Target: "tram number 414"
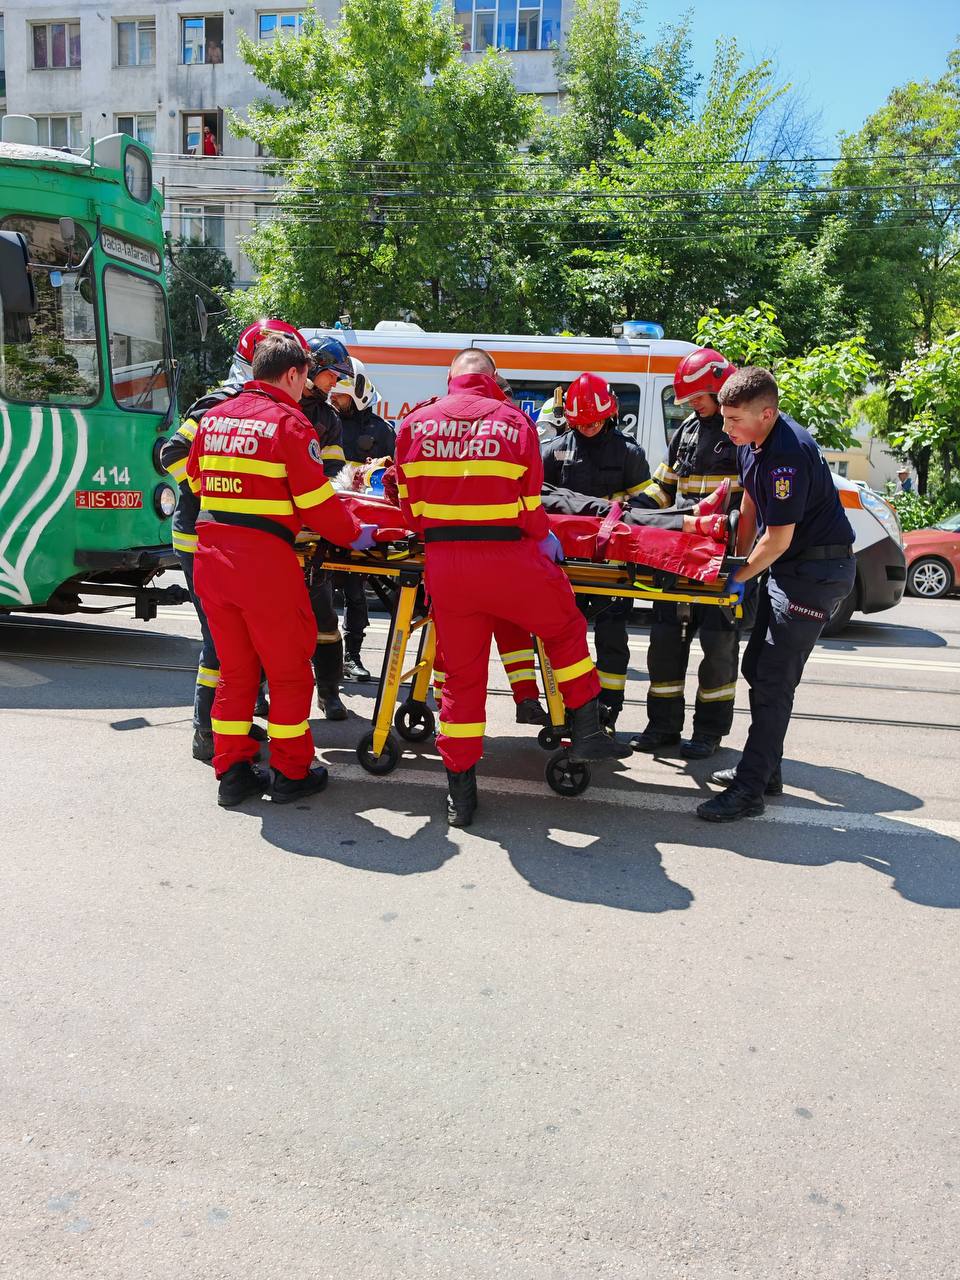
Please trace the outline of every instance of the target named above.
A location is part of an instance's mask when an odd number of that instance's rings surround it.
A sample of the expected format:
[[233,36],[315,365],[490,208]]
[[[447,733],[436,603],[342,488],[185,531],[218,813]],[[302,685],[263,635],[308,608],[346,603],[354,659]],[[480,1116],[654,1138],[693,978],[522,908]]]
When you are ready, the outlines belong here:
[[119,490],[77,490],[75,494],[75,508],[80,509],[122,509],[126,510],[143,508],[143,491]]
[[128,467],[119,468],[114,465],[108,469],[101,465],[93,474],[92,480],[102,486],[106,486],[111,478],[114,485],[129,485],[130,480]]

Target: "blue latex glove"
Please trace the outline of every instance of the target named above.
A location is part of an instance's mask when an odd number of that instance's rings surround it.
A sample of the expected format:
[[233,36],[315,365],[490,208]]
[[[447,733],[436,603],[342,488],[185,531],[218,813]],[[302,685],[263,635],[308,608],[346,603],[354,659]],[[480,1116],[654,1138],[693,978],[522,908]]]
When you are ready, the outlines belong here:
[[375,544],[375,534],[377,530],[377,526],[372,524],[362,524],[360,534],[350,545],[353,550],[358,551],[365,551],[371,549]]
[[725,585],[725,593],[736,597],[736,604],[742,605],[747,584],[736,579],[732,573],[728,578]]
[[552,531],[538,543],[540,552],[547,558],[555,563],[561,563],[564,559],[562,545],[556,535]]

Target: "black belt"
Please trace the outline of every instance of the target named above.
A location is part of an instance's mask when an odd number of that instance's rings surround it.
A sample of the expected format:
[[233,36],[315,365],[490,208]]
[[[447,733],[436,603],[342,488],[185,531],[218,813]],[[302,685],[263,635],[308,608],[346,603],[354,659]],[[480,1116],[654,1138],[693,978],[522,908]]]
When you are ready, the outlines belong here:
[[790,559],[794,561],[809,561],[843,559],[850,557],[853,553],[853,547],[848,544],[827,545],[815,546],[805,549]]
[[516,526],[452,526],[450,527],[432,527],[424,530],[424,543],[441,542],[512,542],[521,540],[524,532]]
[[280,538],[293,548],[295,545],[295,536],[287,527],[267,518],[254,515],[223,511],[214,512],[204,509],[197,517],[198,526],[202,523],[213,523],[248,528],[271,534]]

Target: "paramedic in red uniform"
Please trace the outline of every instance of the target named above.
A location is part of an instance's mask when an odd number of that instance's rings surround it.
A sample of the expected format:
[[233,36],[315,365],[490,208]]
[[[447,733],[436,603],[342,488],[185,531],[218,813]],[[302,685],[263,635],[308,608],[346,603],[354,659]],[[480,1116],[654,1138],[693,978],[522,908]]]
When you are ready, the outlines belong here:
[[448,773],[448,821],[454,826],[469,826],[477,801],[475,767],[482,754],[490,641],[498,620],[504,620],[541,637],[572,720],[571,760],[580,761],[624,758],[628,751],[600,728],[598,713],[599,680],[587,646],[585,620],[579,612],[568,579],[557,562],[563,555],[541,507],[542,466],[536,430],[521,411],[509,404],[496,382],[493,358],[479,349],[461,351],[451,364],[447,395],[418,407],[404,420],[397,434],[396,453],[399,501],[407,524],[422,535],[425,545],[425,583],[446,668],[437,745]]
[[327,769],[314,764],[314,745],[308,722],[314,684],[310,661],[316,641],[316,627],[294,545],[295,536],[305,525],[338,544],[363,550],[373,544],[372,526],[360,526],[326,478],[316,433],[298,406],[309,367],[309,356],[297,340],[280,334],[262,339],[254,351],[252,378],[235,397],[215,405],[201,416],[187,462],[187,479],[200,500],[194,586],[205,610],[220,660],[220,678],[213,704],[214,766],[219,782],[219,804],[230,807],[267,789],[267,780],[251,765],[259,745],[248,737],[262,666],[270,686],[269,736],[272,771],[269,787],[271,800],[283,803],[320,791],[326,782]]

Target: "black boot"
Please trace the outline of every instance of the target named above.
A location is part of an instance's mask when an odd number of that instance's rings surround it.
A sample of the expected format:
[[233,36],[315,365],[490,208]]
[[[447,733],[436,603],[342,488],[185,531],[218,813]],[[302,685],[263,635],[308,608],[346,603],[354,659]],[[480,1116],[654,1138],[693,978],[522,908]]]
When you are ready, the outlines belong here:
[[364,665],[362,661],[359,648],[346,650],[343,665],[343,679],[359,682],[369,682],[372,678],[371,672]]
[[465,771],[457,773],[448,769],[447,821],[450,826],[461,828],[471,826],[478,799],[475,766]]
[[737,784],[733,784],[720,794],[700,804],[697,808],[697,814],[701,819],[716,823],[737,821],[742,818],[761,815],[765,809],[763,798],[752,794]]
[[633,751],[648,753],[654,753],[665,748],[676,746],[681,742],[681,735],[677,733],[669,733],[654,729],[648,726],[642,733],[632,738],[630,744]]
[[[729,787],[736,783],[736,767],[714,771],[710,776],[710,781],[724,787]],[[783,794],[783,785],[781,769],[779,764],[765,787],[764,795],[769,796],[778,796]]]
[[685,740],[681,743],[680,752],[681,756],[688,759],[703,759],[708,758],[715,753],[719,746],[720,739],[714,736],[700,733],[695,731],[690,739]]
[[340,697],[340,686],[343,676],[343,647],[342,640],[339,636],[336,640],[318,643],[314,653],[313,666],[320,709],[328,721],[343,721],[347,719],[348,712]]
[[348,711],[340,696],[339,690],[334,686],[322,686],[318,684],[317,691],[320,709],[327,720],[334,721],[345,721],[348,717]]
[[313,765],[305,777],[298,779],[292,779],[275,769],[271,770],[271,779],[269,793],[271,803],[289,803],[318,793],[326,787],[328,779],[328,770],[323,765]]
[[267,790],[268,782],[264,775],[249,763],[244,761],[233,765],[219,778],[218,803],[222,807],[232,807],[253,796],[260,796]]
[[212,762],[214,754],[214,739],[212,730],[198,728],[194,730],[192,745],[192,757],[196,760],[207,763]]
[[631,755],[631,746],[619,742],[600,726],[599,699],[595,698],[569,713],[571,728],[571,743],[568,756],[571,762],[583,762],[622,759]]
[[536,698],[527,698],[516,704],[516,723],[526,725],[547,726],[550,722],[545,710]]

